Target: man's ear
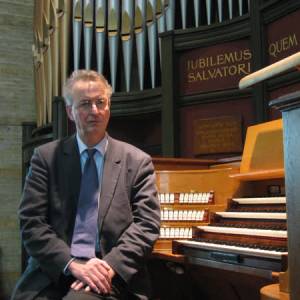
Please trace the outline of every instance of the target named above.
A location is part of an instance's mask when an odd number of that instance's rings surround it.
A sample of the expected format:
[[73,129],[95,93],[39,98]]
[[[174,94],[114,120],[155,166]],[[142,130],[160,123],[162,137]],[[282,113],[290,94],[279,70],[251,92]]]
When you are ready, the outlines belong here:
[[67,105],[66,107],[66,111],[68,116],[70,120],[74,121],[73,113],[72,109],[72,105]]

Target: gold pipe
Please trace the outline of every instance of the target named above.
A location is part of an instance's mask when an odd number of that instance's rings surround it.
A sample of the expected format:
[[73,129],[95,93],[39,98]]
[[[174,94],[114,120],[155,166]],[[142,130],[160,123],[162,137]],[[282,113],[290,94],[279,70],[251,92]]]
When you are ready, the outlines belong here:
[[114,92],[116,88],[117,63],[118,65],[118,49],[120,29],[119,26],[120,26],[119,17],[119,10],[120,12],[119,4],[120,4],[118,0],[112,0],[107,3],[109,3],[108,10],[108,26],[109,58],[110,66],[111,78],[111,82],[113,90]]
[[118,17],[115,9],[110,9],[108,15],[108,35],[111,36],[116,36],[118,32]]
[[153,8],[150,2],[148,1],[147,0],[146,16],[146,24],[149,25],[152,23],[154,18],[153,17],[154,13],[153,15]]
[[71,25],[71,1],[67,0],[59,0],[59,8],[61,12],[60,23],[59,25],[60,29],[60,56],[61,60],[60,60],[61,88],[65,83],[66,81],[69,63],[69,46],[70,42],[69,41],[70,37]]
[[161,2],[161,0],[157,0],[156,3],[156,8],[155,12],[156,18],[160,18],[162,16],[163,10],[163,6]]
[[50,0],[46,0],[45,3],[43,15],[43,41],[44,45],[43,49],[44,55],[44,67],[45,93],[45,97],[44,102],[45,100],[44,122],[46,124],[51,121],[52,111],[52,71],[51,54],[50,47],[51,49],[50,38],[50,21],[49,23],[50,15]]
[[96,32],[104,32],[105,30],[105,12],[103,8],[101,7],[99,7],[96,12]]
[[123,12],[122,16],[121,33],[121,39],[124,41],[128,41],[131,37],[131,20],[129,14],[127,12]]
[[37,126],[39,127],[41,124],[41,105],[39,100],[41,96],[40,81],[38,74],[38,70],[40,65],[40,62],[39,51],[37,47],[37,40],[34,36],[34,43],[32,46],[33,57],[34,67],[34,75],[35,91],[36,111],[36,118]]
[[59,95],[58,91],[59,77],[58,72],[59,50],[59,38],[58,17],[58,1],[56,0],[51,0],[50,5],[50,36],[51,52],[52,74],[52,94],[53,96],[57,96]]
[[142,32],[143,30],[143,16],[141,11],[139,7],[136,7],[135,12],[135,19],[134,26],[135,30],[134,28],[136,34]]

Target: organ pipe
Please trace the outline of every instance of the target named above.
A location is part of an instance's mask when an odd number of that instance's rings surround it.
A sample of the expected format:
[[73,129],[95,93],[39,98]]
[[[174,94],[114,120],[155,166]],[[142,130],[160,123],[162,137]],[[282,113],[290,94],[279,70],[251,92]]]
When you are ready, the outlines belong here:
[[90,69],[91,67],[92,44],[93,30],[93,19],[94,9],[93,0],[84,0],[83,16],[84,34],[84,47],[85,67],[86,69]]
[[106,9],[106,0],[96,0],[95,7],[95,22],[96,28],[95,26],[96,44],[96,53],[97,67],[97,71],[101,74],[103,73],[104,69],[105,44],[107,30]]
[[121,35],[123,52],[123,56],[125,75],[125,83],[126,91],[129,92],[130,90],[131,75],[132,61],[133,36],[133,27],[134,13],[134,9],[132,0],[123,0],[122,5],[122,18]]
[[145,59],[146,37],[146,2],[143,0],[136,0],[135,5],[135,22],[134,26],[135,30],[136,45],[137,53],[138,73],[139,75],[139,86],[140,90],[143,90],[144,86],[144,69]]
[[120,34],[119,23],[120,25],[119,15],[120,9],[119,4],[119,0],[112,0],[108,2],[108,29],[109,51],[110,70],[111,76],[111,82],[113,90],[114,92],[116,89],[116,77],[117,73],[118,55],[119,36]]

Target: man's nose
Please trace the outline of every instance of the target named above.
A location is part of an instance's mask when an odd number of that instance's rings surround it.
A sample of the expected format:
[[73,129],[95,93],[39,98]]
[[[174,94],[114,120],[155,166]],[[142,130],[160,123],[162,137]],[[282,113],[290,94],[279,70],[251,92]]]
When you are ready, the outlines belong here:
[[96,103],[94,102],[91,103],[91,109],[90,107],[91,111],[96,112],[100,111],[99,110]]

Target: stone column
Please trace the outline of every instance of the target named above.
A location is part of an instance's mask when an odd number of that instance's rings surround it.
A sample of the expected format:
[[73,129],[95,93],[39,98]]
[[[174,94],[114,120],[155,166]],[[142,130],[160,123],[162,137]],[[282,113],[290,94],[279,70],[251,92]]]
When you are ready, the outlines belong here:
[[21,271],[21,250],[19,228],[17,216],[17,209],[20,199],[22,180],[22,128],[21,124],[25,121],[35,121],[35,109],[32,52],[31,47],[33,40],[33,32],[32,28],[33,18],[33,8],[34,0],[16,0],[10,1],[4,0],[0,0],[0,206],[0,299],[4,300],[9,299],[10,294]]

